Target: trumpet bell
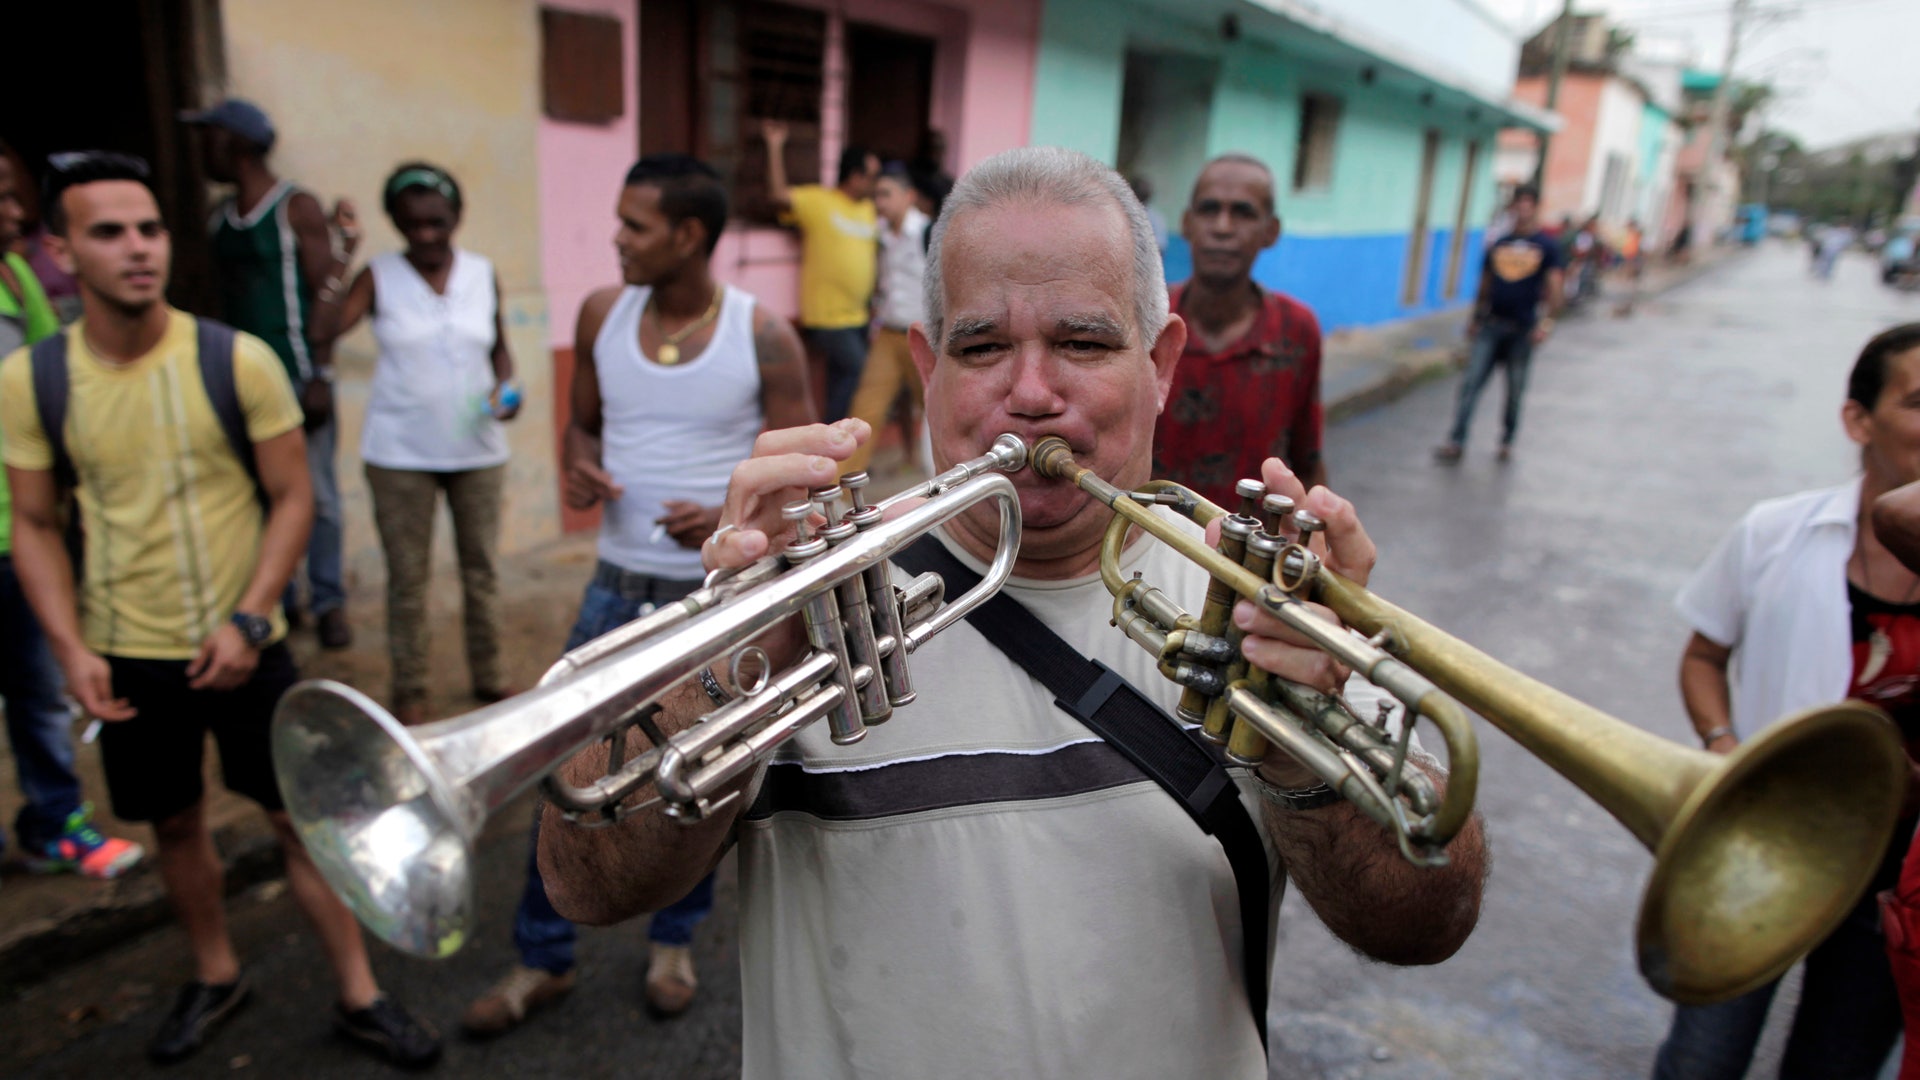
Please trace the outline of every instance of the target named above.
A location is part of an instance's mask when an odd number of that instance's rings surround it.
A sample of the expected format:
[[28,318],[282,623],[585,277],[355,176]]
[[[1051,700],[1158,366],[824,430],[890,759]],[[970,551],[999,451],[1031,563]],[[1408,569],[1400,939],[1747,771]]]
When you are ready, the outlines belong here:
[[1801,713],[1766,728],[1703,774],[1661,838],[1637,925],[1639,968],[1656,991],[1682,1004],[1708,1004],[1748,992],[1778,977],[1844,919],[1881,863],[1907,783],[1907,769],[1894,727],[1878,710],[1855,701]]
[[337,682],[319,680],[298,684],[282,698],[272,736],[275,769],[288,812],[307,850],[327,882],[372,933],[404,951],[426,958],[442,958],[457,950],[467,937],[473,906],[471,840],[477,825],[461,796],[441,779],[443,774],[418,741],[381,706],[362,693]]

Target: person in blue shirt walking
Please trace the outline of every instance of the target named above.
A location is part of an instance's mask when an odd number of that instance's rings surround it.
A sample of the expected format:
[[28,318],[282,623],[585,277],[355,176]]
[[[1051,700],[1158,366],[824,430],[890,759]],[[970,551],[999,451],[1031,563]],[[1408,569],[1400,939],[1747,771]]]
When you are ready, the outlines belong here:
[[1446,442],[1434,450],[1436,459],[1443,463],[1459,462],[1478,400],[1497,363],[1505,370],[1506,394],[1502,437],[1497,455],[1502,462],[1510,460],[1520,418],[1532,353],[1550,334],[1563,301],[1564,259],[1559,243],[1538,225],[1539,194],[1537,189],[1525,184],[1515,190],[1510,205],[1511,229],[1486,250],[1472,321],[1469,325],[1470,358],[1459,393],[1454,422]]

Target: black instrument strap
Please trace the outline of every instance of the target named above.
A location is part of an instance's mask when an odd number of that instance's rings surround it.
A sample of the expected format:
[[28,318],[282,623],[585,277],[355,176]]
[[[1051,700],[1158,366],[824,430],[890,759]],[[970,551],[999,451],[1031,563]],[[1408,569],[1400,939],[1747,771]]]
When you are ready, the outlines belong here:
[[[1194,734],[1186,730],[1117,673],[1078,652],[1017,601],[1001,592],[974,609],[965,618],[990,642],[1057,696],[1054,703],[1099,735],[1179,802],[1197,824],[1222,845],[1234,875],[1242,921],[1244,986],[1263,1047],[1267,1045],[1268,956],[1270,872],[1262,839],[1215,751]],[[958,596],[981,580],[931,535],[895,555],[893,561],[913,574],[935,571],[946,580],[948,596]]]

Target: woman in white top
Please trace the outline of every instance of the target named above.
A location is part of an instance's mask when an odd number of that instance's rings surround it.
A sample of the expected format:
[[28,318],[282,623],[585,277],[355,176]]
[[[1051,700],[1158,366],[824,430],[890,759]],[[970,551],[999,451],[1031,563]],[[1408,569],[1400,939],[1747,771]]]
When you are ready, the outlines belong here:
[[434,514],[439,493],[445,491],[451,513],[463,589],[466,648],[474,695],[485,702],[508,696],[499,660],[495,558],[508,447],[501,424],[518,413],[519,400],[500,310],[499,286],[490,261],[451,242],[462,212],[461,189],[445,170],[419,162],[397,167],[385,186],[384,208],[407,244],[404,252],[379,254],[356,276],[340,305],[339,321],[316,319],[315,336],[332,340],[371,314],[378,353],[360,449],[388,570],[388,617],[395,716],[406,724],[425,720],[428,660],[426,612]]

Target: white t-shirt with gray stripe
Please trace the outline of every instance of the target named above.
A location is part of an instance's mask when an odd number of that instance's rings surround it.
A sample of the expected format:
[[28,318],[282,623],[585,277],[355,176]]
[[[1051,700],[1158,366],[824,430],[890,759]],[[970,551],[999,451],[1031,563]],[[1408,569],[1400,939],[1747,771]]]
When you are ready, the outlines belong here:
[[[1241,925],[1234,879],[1223,850],[1174,800],[1062,709],[1039,683],[962,622],[914,655],[917,699],[852,747],[835,747],[821,724],[801,735],[768,767],[761,798],[740,828],[745,1074],[748,1079],[835,1077],[901,1078],[1264,1077],[1268,1073],[1241,972]],[[1006,590],[1084,654],[1102,661],[1171,713],[1179,693],[1144,650],[1107,625],[1112,599],[1096,576],[1065,582],[1016,582]],[[1126,563],[1199,612],[1204,573],[1160,543],[1135,543]],[[1278,912],[1284,877],[1262,822],[1273,879],[1271,920]],[[1260,823],[1260,800],[1243,778],[1242,799]]]

